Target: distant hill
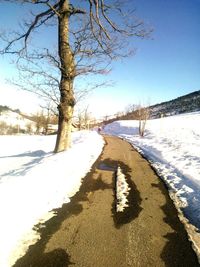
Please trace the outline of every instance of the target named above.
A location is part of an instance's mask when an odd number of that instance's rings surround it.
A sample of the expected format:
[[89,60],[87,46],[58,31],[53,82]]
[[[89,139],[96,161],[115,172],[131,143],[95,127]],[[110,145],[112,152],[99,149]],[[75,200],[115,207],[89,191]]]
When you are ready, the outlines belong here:
[[0,114],[3,112],[11,110],[8,106],[4,106],[0,105]]
[[4,106],[0,105],[0,135],[25,133],[28,134],[46,134],[55,133],[57,130],[57,122],[55,117],[53,118],[49,118],[42,114],[38,114],[30,116],[23,113],[22,114],[18,108],[14,110],[7,106]]
[[168,116],[177,114],[193,112],[198,111],[200,111],[200,90],[199,90],[183,96],[179,97],[175,99],[151,106],[150,107],[150,118],[157,118],[163,116]]
[[32,133],[36,131],[36,125],[33,121],[26,118],[20,112],[20,110],[14,110],[6,106],[1,106],[0,104],[0,135],[5,134],[11,134],[28,133]]
[[[200,90],[199,90],[188,94],[169,101],[164,102],[150,106],[149,109],[149,113],[150,119],[152,119],[179,114],[183,113],[187,113],[191,112],[200,111]],[[138,113],[138,109],[136,105],[134,106],[133,104],[133,107],[135,107],[134,111],[108,119],[107,120],[103,122],[107,124],[117,120],[137,120],[139,117]]]
[[11,109],[10,107],[6,106],[0,105],[0,116],[3,112],[10,111],[20,114],[21,113],[19,109]]

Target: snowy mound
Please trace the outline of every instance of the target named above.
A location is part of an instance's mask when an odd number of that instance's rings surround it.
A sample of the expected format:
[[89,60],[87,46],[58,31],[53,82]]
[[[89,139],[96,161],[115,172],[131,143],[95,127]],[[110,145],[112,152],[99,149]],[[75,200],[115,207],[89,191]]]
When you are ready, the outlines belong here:
[[128,186],[125,175],[122,172],[121,168],[119,167],[117,168],[116,179],[116,201],[117,199],[116,210],[118,212],[123,212],[126,207],[128,207],[128,201],[127,197],[129,193],[130,189]]

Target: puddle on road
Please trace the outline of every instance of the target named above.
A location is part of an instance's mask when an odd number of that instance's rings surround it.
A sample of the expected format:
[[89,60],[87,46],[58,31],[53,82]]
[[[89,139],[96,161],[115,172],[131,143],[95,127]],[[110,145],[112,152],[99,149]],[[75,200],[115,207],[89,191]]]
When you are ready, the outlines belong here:
[[108,166],[108,165],[104,163],[100,163],[97,168],[101,170],[112,171],[116,171],[116,168],[114,167]]

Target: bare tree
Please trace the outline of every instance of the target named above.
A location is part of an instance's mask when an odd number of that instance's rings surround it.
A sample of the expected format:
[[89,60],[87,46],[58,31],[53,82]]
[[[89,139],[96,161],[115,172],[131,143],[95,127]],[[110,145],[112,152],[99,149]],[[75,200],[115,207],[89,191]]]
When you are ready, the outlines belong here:
[[84,125],[85,129],[88,129],[89,131],[90,127],[91,116],[88,110],[88,107],[86,107],[85,111],[84,109],[83,117]]
[[77,116],[77,119],[78,129],[81,130],[83,129],[83,118],[82,113],[79,109]]
[[[144,23],[135,17],[135,11],[131,6],[131,1],[111,0],[113,1],[99,0],[72,1],[66,0],[2,0],[1,2],[17,3],[23,5],[28,5],[31,9],[30,19],[21,23],[21,28],[9,35],[0,35],[4,45],[0,52],[3,54],[11,54],[16,56],[16,62],[19,69],[33,79],[32,88],[37,91],[39,85],[43,87],[43,92],[52,98],[52,100],[57,101],[59,114],[59,124],[55,152],[63,151],[69,147],[71,142],[71,127],[75,103],[74,88],[74,79],[81,75],[96,74],[104,74],[108,72],[110,62],[115,59],[130,55],[130,46],[128,46],[128,40],[135,37],[143,38],[148,34],[144,27]],[[53,49],[46,41],[45,47],[40,47],[34,39],[34,35],[48,27],[57,27],[55,40],[58,40],[57,49]],[[54,87],[59,88],[59,98],[55,92]],[[25,83],[28,87],[31,82],[27,85],[27,77]],[[40,77],[46,77],[46,81]]]
[[149,118],[149,107],[144,107],[140,105],[137,111],[138,115],[139,125],[139,134],[142,138],[144,135],[147,121]]
[[77,118],[77,119],[79,130],[84,129],[88,129],[90,128],[90,124],[91,118],[90,114],[88,110],[88,105],[87,107],[82,110],[83,111],[79,110],[78,109]]
[[124,115],[129,115],[130,114],[136,110],[137,110],[138,106],[139,105],[133,104],[128,104],[125,108],[124,113],[126,114]]
[[44,134],[48,134],[49,128],[49,124],[58,124],[58,113],[56,109],[55,108],[55,102],[51,101],[48,98],[47,101],[45,101],[44,105],[41,105],[43,116],[44,117],[43,122],[43,132]]
[[38,134],[42,132],[45,132],[46,126],[47,125],[46,122],[46,118],[43,111],[39,112],[36,114],[32,116],[33,121],[35,122],[36,128],[36,134]]

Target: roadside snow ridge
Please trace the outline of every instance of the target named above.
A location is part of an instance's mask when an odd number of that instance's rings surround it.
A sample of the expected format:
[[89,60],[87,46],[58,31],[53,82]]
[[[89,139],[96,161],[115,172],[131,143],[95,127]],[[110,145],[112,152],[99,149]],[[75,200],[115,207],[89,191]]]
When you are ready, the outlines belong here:
[[116,211],[119,212],[123,212],[126,207],[128,207],[128,200],[127,198],[129,194],[130,189],[126,180],[126,178],[124,174],[123,174],[121,169],[119,165],[117,169],[116,180],[116,200],[117,198]]

